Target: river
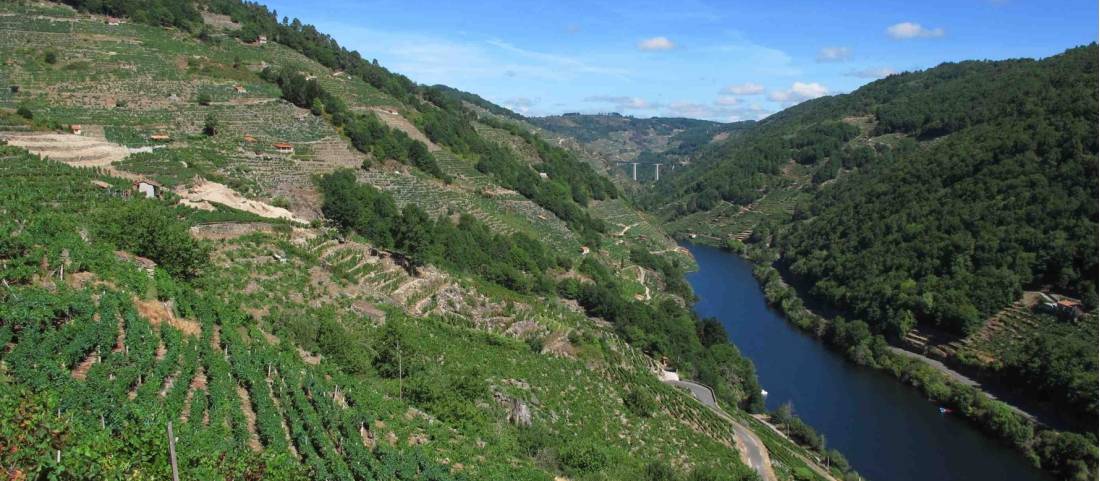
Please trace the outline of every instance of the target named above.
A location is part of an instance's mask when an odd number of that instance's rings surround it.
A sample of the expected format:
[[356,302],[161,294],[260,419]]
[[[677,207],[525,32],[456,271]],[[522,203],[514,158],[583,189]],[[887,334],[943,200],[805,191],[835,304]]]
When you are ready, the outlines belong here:
[[768,306],[759,285],[753,276],[751,264],[740,257],[712,247],[687,244],[699,264],[699,270],[688,275],[688,279],[700,299],[694,308],[701,317],[717,317],[727,330],[731,341],[755,363],[761,385],[769,392],[766,401],[769,411],[790,400],[796,414],[826,437],[827,445],[840,450],[864,477],[873,481],[979,481],[1051,481],[1052,477],[1032,466],[1015,450],[982,433],[958,416],[942,414],[916,390],[906,386],[887,374],[853,364],[811,336],[799,330]]

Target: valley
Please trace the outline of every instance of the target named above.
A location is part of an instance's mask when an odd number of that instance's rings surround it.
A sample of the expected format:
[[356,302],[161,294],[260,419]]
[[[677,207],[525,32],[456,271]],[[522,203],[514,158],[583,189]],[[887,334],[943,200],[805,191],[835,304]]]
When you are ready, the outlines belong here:
[[1096,479],[1096,91],[1096,43],[1042,59],[960,62],[873,81],[852,92],[799,102],[759,120],[729,121],[608,113],[522,114],[473,93],[404,76],[300,19],[286,19],[265,5],[237,0],[16,0],[0,6],[0,479],[179,479],[798,481],[957,479]]

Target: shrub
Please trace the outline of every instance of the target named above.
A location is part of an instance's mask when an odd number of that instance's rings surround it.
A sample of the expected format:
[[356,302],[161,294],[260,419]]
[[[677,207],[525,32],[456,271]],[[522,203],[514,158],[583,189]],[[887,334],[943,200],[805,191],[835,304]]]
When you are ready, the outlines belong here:
[[58,54],[54,51],[46,51],[44,58],[45,62],[52,65],[58,63]]
[[654,461],[645,466],[644,473],[644,479],[647,481],[676,481],[680,478],[675,471],[668,465],[657,461]]
[[28,120],[32,120],[34,116],[33,112],[25,106],[20,106],[17,110],[17,115],[24,118]]
[[212,98],[209,93],[199,93],[197,100],[197,104],[204,106],[209,106],[212,102]]
[[601,470],[607,466],[610,461],[608,453],[596,445],[590,442],[575,441],[563,447],[560,452],[560,459],[561,463],[568,473],[574,475],[592,473]]
[[656,402],[653,396],[641,388],[632,388],[623,398],[623,402],[628,411],[639,417],[650,417],[657,408]]

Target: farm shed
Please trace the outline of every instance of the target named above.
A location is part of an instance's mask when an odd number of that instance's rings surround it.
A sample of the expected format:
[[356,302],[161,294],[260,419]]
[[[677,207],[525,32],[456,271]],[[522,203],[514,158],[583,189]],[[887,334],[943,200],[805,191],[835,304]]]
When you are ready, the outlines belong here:
[[146,198],[153,198],[157,197],[159,192],[162,188],[162,186],[150,180],[140,180],[134,182],[133,186],[135,190]]

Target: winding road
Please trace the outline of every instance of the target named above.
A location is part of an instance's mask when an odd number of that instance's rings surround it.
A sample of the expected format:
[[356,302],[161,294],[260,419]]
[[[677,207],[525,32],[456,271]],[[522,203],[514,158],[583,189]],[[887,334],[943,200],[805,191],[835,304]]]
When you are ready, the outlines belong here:
[[709,387],[689,381],[675,380],[666,380],[667,384],[687,389],[700,402],[731,424],[736,438],[742,459],[758,473],[764,481],[778,481],[772,468],[771,461],[767,450],[760,439],[749,429],[724,412],[718,405],[713,392]]

